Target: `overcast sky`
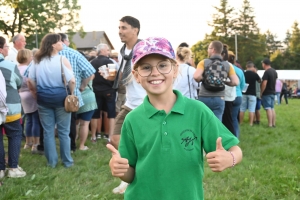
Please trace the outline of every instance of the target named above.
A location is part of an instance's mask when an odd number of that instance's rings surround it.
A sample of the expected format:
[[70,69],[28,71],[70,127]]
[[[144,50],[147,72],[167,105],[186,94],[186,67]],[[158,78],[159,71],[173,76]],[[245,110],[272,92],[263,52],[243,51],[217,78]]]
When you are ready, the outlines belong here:
[[[208,1],[200,0],[126,0],[109,0],[105,1],[95,0],[79,0],[79,4],[81,5],[80,18],[85,31],[105,31],[110,40],[118,52],[122,44],[118,35],[119,20],[124,16],[129,15],[139,19],[141,25],[141,29],[139,37],[141,39],[152,36],[160,36],[168,39],[172,43],[173,47],[177,47],[182,42],[188,42],[191,46],[198,41],[204,39],[205,33],[209,33],[213,30],[207,23],[212,20],[212,14],[216,12],[213,6],[219,6],[221,0],[212,0]],[[262,33],[269,29],[278,36],[278,39],[282,40],[285,38],[287,29],[290,29],[296,20],[300,23],[300,0],[250,0],[251,5],[254,9],[255,19]],[[228,0],[230,6],[234,7],[237,11],[241,9],[243,0]]]

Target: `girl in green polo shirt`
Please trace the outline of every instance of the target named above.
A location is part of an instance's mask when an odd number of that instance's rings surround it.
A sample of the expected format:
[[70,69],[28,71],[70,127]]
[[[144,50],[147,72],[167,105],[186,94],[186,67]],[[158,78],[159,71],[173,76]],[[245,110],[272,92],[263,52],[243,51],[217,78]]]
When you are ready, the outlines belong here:
[[204,199],[202,182],[203,176],[203,150],[207,153],[206,157],[208,164],[212,171],[219,172],[234,166],[242,160],[242,150],[237,146],[239,142],[237,138],[231,134],[207,107],[203,103],[184,97],[179,91],[173,90],[173,83],[179,73],[173,49],[169,41],[163,38],[151,37],[138,43],[133,50],[133,60],[134,69],[132,73],[137,82],[141,84],[147,93],[143,103],[126,116],[122,129],[119,151],[108,143],[107,148],[113,153],[109,164],[113,176],[118,177],[124,181],[130,183],[125,193],[124,199],[146,200],[151,199],[177,200],[187,199],[200,200]]

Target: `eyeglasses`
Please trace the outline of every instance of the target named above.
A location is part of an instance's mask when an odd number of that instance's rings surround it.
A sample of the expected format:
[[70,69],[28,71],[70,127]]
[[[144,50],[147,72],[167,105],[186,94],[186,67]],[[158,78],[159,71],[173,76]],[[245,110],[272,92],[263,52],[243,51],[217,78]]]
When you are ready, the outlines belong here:
[[[154,67],[147,63],[144,63],[139,66],[136,71],[137,71],[139,75],[143,77],[147,77],[151,75],[153,68]],[[158,63],[156,67],[159,73],[164,74],[168,74],[170,73],[172,69],[172,65],[170,61],[162,61]]]

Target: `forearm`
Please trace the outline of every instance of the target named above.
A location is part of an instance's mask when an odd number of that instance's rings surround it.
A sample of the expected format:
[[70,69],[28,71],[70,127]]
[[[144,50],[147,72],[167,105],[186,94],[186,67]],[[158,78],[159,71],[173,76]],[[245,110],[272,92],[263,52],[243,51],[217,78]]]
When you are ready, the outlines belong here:
[[91,76],[87,78],[82,80],[79,90],[82,92],[85,88],[89,82],[94,76],[94,74],[91,75]]
[[266,85],[264,81],[261,85],[261,93],[260,93],[262,97],[262,95],[266,87]]
[[36,87],[35,83],[32,82],[28,80],[27,83],[29,89],[32,95],[35,99],[37,98],[36,94],[37,90],[36,92]]
[[75,78],[73,77],[69,82],[68,84],[70,92],[72,93],[70,94],[74,94],[75,86]]
[[117,150],[118,148],[118,147],[120,139],[120,135],[112,135],[110,136],[111,142],[111,143]]
[[125,182],[130,183],[133,181],[135,174],[135,170],[134,168],[130,166],[128,169],[128,171],[123,175],[125,176],[120,177],[121,180]]
[[[232,164],[233,164],[233,160],[234,158],[235,165],[241,162],[242,160],[242,152],[239,146],[234,146],[232,147],[228,150],[228,151],[232,153],[233,155],[232,160]],[[230,166],[228,167],[232,167],[232,165]]]

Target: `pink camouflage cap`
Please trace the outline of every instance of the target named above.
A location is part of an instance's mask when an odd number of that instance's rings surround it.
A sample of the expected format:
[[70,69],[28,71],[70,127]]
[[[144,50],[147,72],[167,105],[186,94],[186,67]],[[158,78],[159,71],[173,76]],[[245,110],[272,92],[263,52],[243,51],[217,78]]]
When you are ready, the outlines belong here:
[[160,37],[150,37],[144,40],[143,40],[136,44],[133,50],[133,56],[132,61],[134,66],[141,58],[142,58],[147,55],[154,54],[159,54],[169,58],[175,60],[175,54],[171,44],[167,39]]

